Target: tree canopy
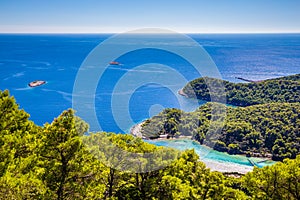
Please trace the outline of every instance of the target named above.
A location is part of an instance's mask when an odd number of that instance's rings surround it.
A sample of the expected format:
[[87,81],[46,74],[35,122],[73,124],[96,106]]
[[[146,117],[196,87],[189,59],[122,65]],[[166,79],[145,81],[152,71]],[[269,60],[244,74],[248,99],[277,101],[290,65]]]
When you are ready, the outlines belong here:
[[[300,175],[299,156],[294,160],[287,159],[273,166],[260,169],[256,168],[251,172],[240,178],[229,177],[219,172],[211,172],[200,160],[194,150],[187,150],[182,152],[152,145],[130,135],[100,132],[96,133],[88,133],[88,125],[76,116],[73,110],[66,110],[51,123],[43,126],[38,126],[28,119],[30,115],[18,107],[14,98],[9,96],[8,91],[0,92],[0,132],[1,136],[0,145],[1,157],[0,164],[1,168],[0,179],[0,199],[55,199],[59,200],[76,199],[181,199],[299,199],[299,179]],[[104,143],[108,141],[129,152],[149,153],[158,150],[163,150],[160,159],[165,160],[169,158],[174,159],[167,166],[158,169],[135,173],[117,168],[109,163],[114,163],[117,158],[121,163],[129,158],[120,156],[117,152],[110,151],[110,146]],[[158,165],[156,160],[142,160],[144,166]],[[286,105],[288,111],[292,106]],[[171,110],[177,116],[175,110]],[[210,109],[207,105],[205,109]]]
[[[256,82],[246,83],[234,83],[227,81],[213,78],[205,77],[199,78],[192,81],[187,84],[182,90],[185,96],[191,98],[195,98],[207,101],[211,101],[211,96],[215,97],[214,101],[219,101],[224,94],[227,100],[227,103],[232,105],[239,106],[245,106],[268,103],[275,102],[287,102],[289,103],[300,102],[300,74],[293,75],[284,77]],[[212,87],[211,92],[209,89],[208,84]]]
[[[205,144],[219,151],[224,151],[233,154],[244,154],[255,155],[256,153],[265,156],[271,153],[274,160],[282,160],[285,158],[295,158],[300,149],[300,134],[299,130],[300,118],[300,103],[274,103],[257,105],[245,107],[229,107],[225,105],[217,103],[206,103],[195,111],[187,113],[177,109],[166,109],[157,115],[145,121],[142,126],[142,135],[151,138],[157,138],[161,135],[167,134],[170,137],[177,137],[181,135],[189,135],[202,144]],[[213,112],[212,107],[216,110],[226,110],[226,112]],[[213,117],[215,121],[211,121]]]

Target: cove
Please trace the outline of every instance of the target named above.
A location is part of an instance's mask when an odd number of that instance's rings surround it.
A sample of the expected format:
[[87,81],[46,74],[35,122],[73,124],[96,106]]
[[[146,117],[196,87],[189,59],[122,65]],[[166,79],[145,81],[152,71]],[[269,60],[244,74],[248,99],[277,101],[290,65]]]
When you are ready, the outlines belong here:
[[258,158],[254,157],[248,158],[246,156],[238,155],[232,155],[214,150],[208,147],[201,145],[197,142],[190,139],[169,139],[171,140],[165,139],[167,140],[144,140],[146,142],[159,146],[174,148],[182,151],[188,149],[194,149],[196,153],[200,156],[200,160],[205,163],[207,167],[214,171],[227,172],[236,172],[244,174],[248,172],[253,170],[253,165],[250,161],[256,165],[257,167],[261,168],[265,166],[269,166],[275,164],[276,162],[271,160],[267,160],[264,158]]

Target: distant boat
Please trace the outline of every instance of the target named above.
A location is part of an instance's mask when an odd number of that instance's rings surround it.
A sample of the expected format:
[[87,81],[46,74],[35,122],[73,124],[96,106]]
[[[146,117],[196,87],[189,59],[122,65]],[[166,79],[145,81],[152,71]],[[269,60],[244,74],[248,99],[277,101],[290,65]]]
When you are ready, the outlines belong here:
[[113,61],[108,64],[112,65],[120,65],[120,63],[115,61]]
[[35,87],[40,86],[46,83],[46,81],[38,80],[34,81],[33,81],[28,84],[30,87]]

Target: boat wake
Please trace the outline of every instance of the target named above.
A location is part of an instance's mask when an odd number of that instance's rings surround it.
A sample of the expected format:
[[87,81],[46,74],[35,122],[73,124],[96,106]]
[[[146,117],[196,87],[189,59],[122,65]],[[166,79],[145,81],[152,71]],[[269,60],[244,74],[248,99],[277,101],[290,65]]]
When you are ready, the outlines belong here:
[[20,91],[30,90],[34,88],[27,86],[29,87],[20,88],[16,88],[13,90]]

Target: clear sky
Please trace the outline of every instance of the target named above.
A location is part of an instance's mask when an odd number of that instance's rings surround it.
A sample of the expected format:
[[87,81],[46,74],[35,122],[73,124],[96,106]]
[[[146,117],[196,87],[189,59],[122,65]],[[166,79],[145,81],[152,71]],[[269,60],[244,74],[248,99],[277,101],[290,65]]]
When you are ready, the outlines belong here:
[[179,32],[188,33],[198,32],[201,33],[230,33],[234,32],[238,33],[243,32],[300,32],[300,0],[0,0],[0,32],[46,32],[51,33],[56,32],[61,33],[66,32],[88,33],[103,32],[114,33],[143,28],[159,28],[168,29]]

